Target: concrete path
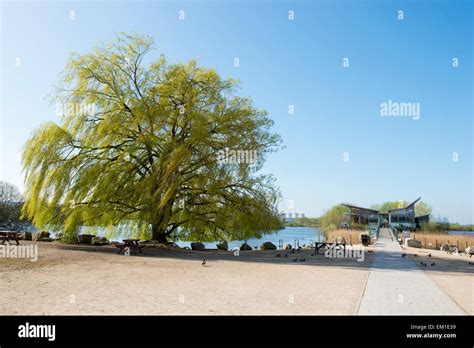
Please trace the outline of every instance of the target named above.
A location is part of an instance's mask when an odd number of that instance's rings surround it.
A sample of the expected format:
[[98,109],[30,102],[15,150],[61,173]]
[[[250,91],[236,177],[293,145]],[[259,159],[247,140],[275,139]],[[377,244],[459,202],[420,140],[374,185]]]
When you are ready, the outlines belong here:
[[415,262],[406,257],[402,258],[403,249],[393,237],[389,229],[381,229],[376,247],[376,253],[359,308],[358,315],[461,315],[466,314],[455,302],[434,283],[428,275],[423,272]]

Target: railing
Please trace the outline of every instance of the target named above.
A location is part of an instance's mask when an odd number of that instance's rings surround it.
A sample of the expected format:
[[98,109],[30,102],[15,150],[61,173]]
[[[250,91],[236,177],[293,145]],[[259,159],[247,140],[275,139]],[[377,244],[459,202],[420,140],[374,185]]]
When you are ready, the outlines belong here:
[[281,238],[278,242],[278,248],[279,250],[283,250],[283,241]]
[[395,240],[399,239],[397,238],[398,234],[398,230],[392,225],[390,223],[389,228],[389,229],[391,233],[392,238]]

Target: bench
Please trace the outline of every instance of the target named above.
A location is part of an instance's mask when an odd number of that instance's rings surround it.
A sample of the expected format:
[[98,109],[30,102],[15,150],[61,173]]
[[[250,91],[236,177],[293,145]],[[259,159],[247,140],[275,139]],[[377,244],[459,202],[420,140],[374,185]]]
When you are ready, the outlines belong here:
[[315,245],[315,251],[317,255],[319,250],[320,249],[324,247],[342,246],[345,253],[346,247],[346,243],[342,243],[324,242],[316,242]]
[[2,240],[2,245],[6,243],[5,242],[15,241],[17,246],[18,244],[19,246],[19,240],[21,239],[18,232],[4,231],[0,231],[0,240]]

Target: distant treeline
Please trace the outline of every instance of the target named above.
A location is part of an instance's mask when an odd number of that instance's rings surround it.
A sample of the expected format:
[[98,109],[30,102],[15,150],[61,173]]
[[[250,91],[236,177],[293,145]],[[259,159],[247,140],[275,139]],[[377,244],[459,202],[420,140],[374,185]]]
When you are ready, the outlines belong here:
[[474,231],[474,226],[473,224],[467,225],[462,225],[458,223],[450,223],[449,230],[454,231]]
[[0,230],[9,230],[18,231],[23,230],[27,227],[31,226],[31,222],[26,219],[21,219],[21,212],[23,205],[23,200],[21,196],[17,187],[9,183],[4,181],[0,181]]

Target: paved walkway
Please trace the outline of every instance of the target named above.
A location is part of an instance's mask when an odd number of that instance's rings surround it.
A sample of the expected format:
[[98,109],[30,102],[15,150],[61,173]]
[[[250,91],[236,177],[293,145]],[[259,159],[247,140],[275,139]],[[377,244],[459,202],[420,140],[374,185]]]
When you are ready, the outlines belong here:
[[411,260],[407,257],[401,258],[403,250],[396,240],[392,240],[390,230],[385,228],[380,230],[379,238],[376,247],[376,253],[360,305],[358,315],[462,315],[466,313],[446,294],[442,291],[436,283]]

